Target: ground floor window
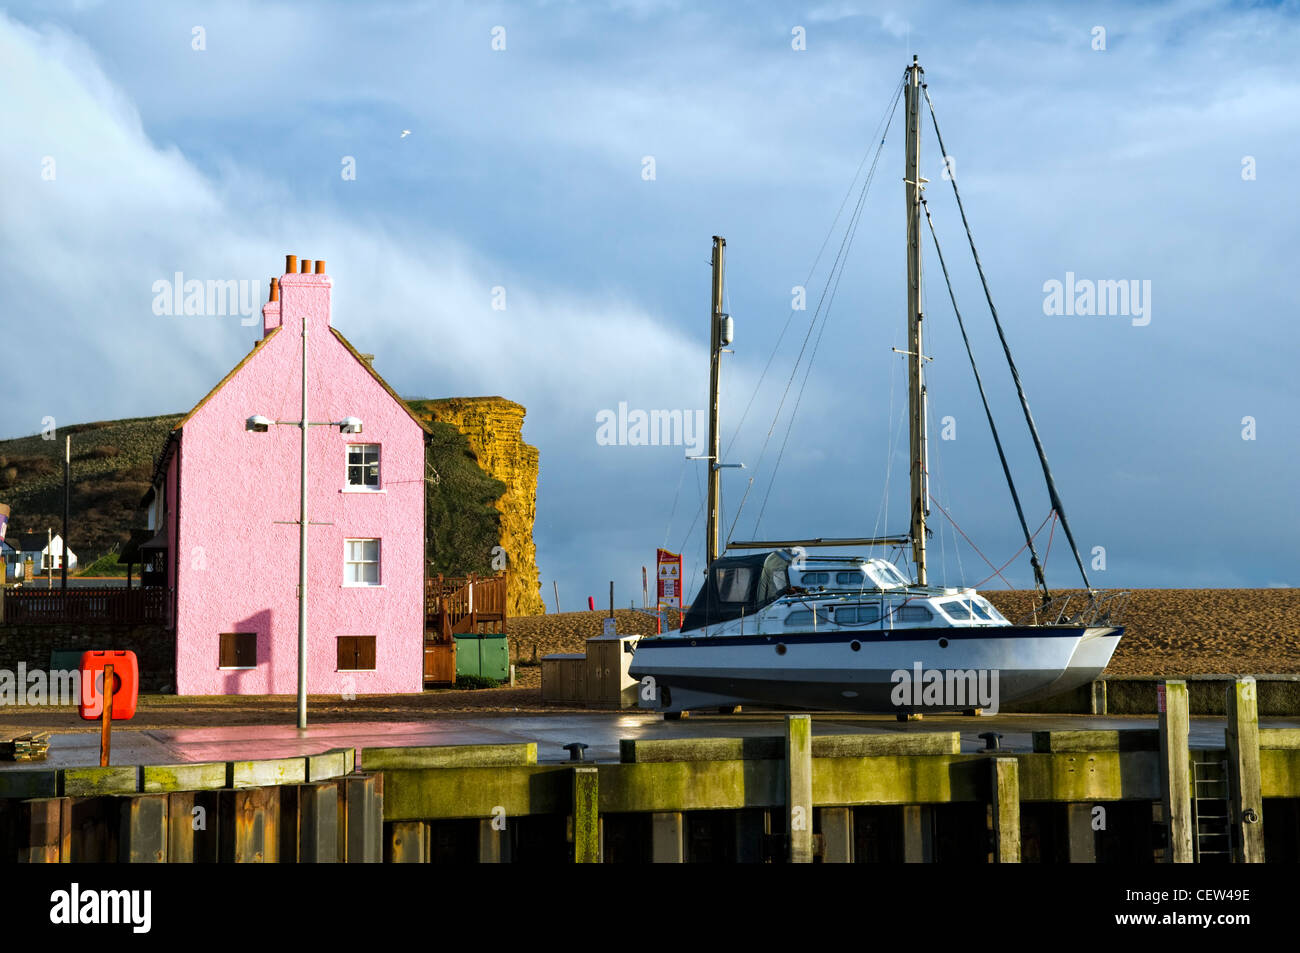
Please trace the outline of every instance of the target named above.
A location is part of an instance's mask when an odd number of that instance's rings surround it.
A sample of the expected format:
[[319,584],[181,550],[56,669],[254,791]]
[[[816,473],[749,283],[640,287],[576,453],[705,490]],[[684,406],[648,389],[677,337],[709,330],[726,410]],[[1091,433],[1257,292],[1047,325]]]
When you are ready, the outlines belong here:
[[376,636],[346,636],[337,638],[337,671],[373,671],[376,667]]
[[256,667],[256,633],[222,633],[220,637],[219,660],[219,667],[225,669],[250,669]]

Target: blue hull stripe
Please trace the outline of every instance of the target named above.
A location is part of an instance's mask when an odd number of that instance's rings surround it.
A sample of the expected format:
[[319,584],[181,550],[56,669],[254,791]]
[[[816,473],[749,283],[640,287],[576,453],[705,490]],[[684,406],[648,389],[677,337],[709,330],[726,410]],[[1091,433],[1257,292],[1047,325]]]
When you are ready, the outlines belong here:
[[987,627],[923,627],[905,629],[820,632],[804,632],[757,635],[733,635],[677,637],[668,638],[652,636],[643,637],[636,645],[636,653],[662,648],[680,648],[691,645],[716,647],[788,644],[832,644],[856,641],[864,643],[887,643],[946,640],[953,641],[972,639],[1035,639],[1055,637],[1077,638],[1090,628],[1112,628],[1111,636],[1122,635],[1121,627],[1093,626],[991,626]]

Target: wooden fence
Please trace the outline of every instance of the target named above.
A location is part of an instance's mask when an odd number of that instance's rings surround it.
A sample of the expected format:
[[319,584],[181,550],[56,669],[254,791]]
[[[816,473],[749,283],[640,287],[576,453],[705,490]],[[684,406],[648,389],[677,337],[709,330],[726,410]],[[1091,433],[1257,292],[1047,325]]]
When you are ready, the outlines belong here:
[[495,577],[480,578],[474,575],[458,578],[447,578],[439,575],[426,579],[426,625],[441,638],[459,634],[505,634],[507,624],[507,575],[503,573]]
[[160,587],[129,589],[112,587],[98,588],[79,588],[69,590],[29,588],[6,589],[0,599],[0,622],[7,624],[45,624],[52,623],[99,624],[170,623],[172,590]]

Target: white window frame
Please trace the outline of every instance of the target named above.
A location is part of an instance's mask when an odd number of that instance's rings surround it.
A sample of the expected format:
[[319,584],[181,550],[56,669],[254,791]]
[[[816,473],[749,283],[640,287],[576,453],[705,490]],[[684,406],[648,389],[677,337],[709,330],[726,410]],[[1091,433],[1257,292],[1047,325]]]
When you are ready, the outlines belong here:
[[[374,588],[382,586],[382,538],[346,538],[344,542],[343,563],[343,587]],[[376,568],[376,582],[369,582],[349,581],[349,567],[373,564]],[[375,557],[374,561],[365,559],[357,560],[351,559],[351,543],[367,543],[372,541],[375,545]]]
[[[382,445],[376,442],[368,442],[366,443],[349,443],[345,445],[345,467],[344,492],[369,493],[383,492]],[[378,471],[378,483],[373,487],[362,484],[352,484],[350,478],[350,472],[351,466],[350,459],[352,448],[374,448],[376,455],[375,461]]]

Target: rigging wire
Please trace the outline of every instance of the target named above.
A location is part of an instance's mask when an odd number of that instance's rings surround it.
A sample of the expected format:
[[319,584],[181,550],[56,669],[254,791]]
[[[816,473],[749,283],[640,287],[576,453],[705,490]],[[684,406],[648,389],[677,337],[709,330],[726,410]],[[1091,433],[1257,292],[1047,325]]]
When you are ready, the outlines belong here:
[[[995,570],[994,575],[1000,575],[1001,570],[1005,569],[1023,553],[1028,544],[1025,544],[1020,547],[1012,557]],[[1050,511],[1033,535],[1033,538],[1037,538],[1040,534],[1042,529],[1052,517],[1055,511]],[[977,583],[973,588],[979,588],[992,579],[992,575]]]
[[[774,345],[735,429],[723,452],[728,457],[743,428],[744,424],[785,337],[797,309],[792,308]],[[816,255],[803,284],[805,288],[811,281],[819,264],[865,165],[872,152],[868,147],[854,174]],[[905,80],[905,75],[891,93],[884,110],[873,131],[872,140],[880,133],[883,125],[886,134],[895,113]],[[750,476],[733,522],[726,535],[726,539],[729,543],[754,482],[755,477]],[[692,531],[698,521],[704,506],[703,501],[691,524]],[[759,464],[768,445],[765,439],[759,458]],[[876,149],[877,161],[883,145],[883,139]],[[776,425],[775,419],[768,435],[769,440]],[[797,371],[797,360],[792,375]],[[781,412],[778,406],[777,417]]]
[[667,549],[668,542],[672,524],[686,470],[687,461],[683,461],[683,466],[680,472],[678,482],[666,526],[662,548]]
[[786,429],[776,463],[773,468],[763,503],[755,523],[754,533],[756,537],[771,494],[810,374],[813,363],[828,321],[831,308],[844,272],[868,191],[874,177],[900,97],[896,97],[885,128],[870,169],[864,181],[855,207],[822,291],[808,329],[759,456],[760,463],[775,429],[814,330],[820,325]]
[[1042,589],[1044,600],[1050,599],[1043,570],[1032,542],[1024,512],[982,382],[960,311],[955,299],[954,291],[926,199],[922,198],[922,205],[961,334],[971,365],[973,373],[1015,509],[1029,549],[1036,585]]
[[[1059,516],[1064,533],[1069,543],[1086,589],[1090,592],[1094,591],[1090,583],[1057,491],[1047,458],[1027,401],[1021,381],[1002,327],[974,241],[957,185],[954,173],[949,176],[974,260],[990,310],[1020,401],[1028,428],[1036,448],[1047,487],[1051,506]],[[941,154],[947,155],[937,121],[937,116],[928,92],[928,85],[923,83],[922,87],[931,116]],[[1044,581],[1043,588],[1046,597],[1046,585]]]
[[[804,288],[810,283],[838,222],[871,153],[869,146],[853,176],[804,282]],[[729,453],[736,440],[773,361],[780,349],[780,345],[797,311],[792,308],[765,365],[763,370],[728,444],[725,452]],[[871,141],[875,141],[883,126],[886,134],[894,114],[905,81],[905,77],[900,81],[891,94],[886,107],[873,132]],[[878,145],[877,156],[880,149]]]

